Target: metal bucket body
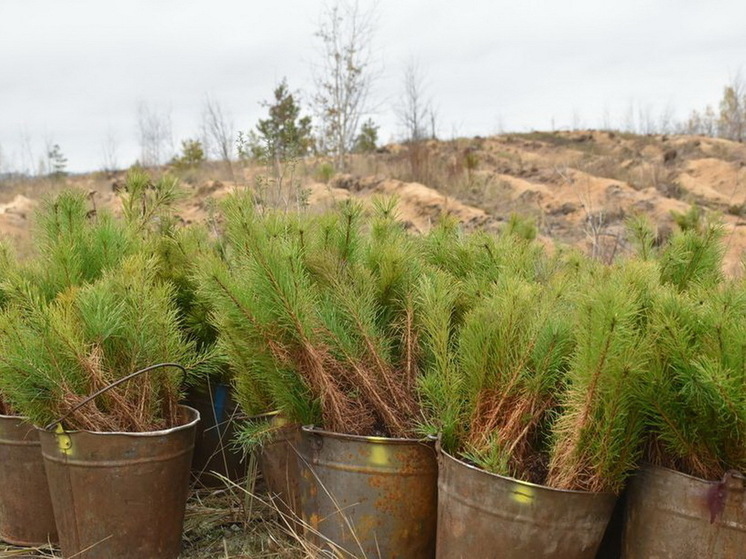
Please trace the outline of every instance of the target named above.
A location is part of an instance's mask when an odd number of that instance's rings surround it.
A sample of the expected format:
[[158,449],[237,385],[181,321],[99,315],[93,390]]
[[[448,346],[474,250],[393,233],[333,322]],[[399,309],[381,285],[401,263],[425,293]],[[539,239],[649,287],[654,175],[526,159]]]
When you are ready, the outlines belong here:
[[716,558],[720,559],[743,558],[746,554],[746,492],[742,479],[726,477],[724,482],[707,481],[665,468],[653,466],[643,466],[629,483],[622,557],[629,559],[669,558],[684,559]]
[[434,557],[437,509],[437,462],[433,443],[414,440],[344,435],[319,430],[312,427],[303,427],[301,438],[301,505],[308,539],[325,548],[337,546],[355,557],[396,559],[411,559],[430,558]]
[[248,473],[248,463],[240,449],[234,444],[235,428],[241,414],[237,403],[234,399],[229,384],[213,383],[208,380],[204,385],[190,388],[185,403],[199,412],[201,420],[197,427],[195,439],[195,446],[192,465],[192,474],[197,484],[203,487],[219,487],[225,484],[223,477],[237,483],[243,482]]
[[180,405],[184,424],[171,429],[146,433],[64,432],[39,431],[46,470],[63,556],[79,559],[177,559],[181,549],[181,542],[196,424],[200,414],[192,408]]
[[56,543],[57,537],[53,511],[49,493],[39,439],[36,429],[21,417],[0,415],[0,540],[19,546],[40,546],[49,543]]
[[594,559],[617,498],[611,494],[558,490],[489,473],[457,459],[441,451],[439,455],[440,468],[438,486],[439,495],[438,514],[437,557],[444,559],[470,559],[496,557],[507,559],[543,558],[562,559]]
[[261,452],[259,465],[271,500],[297,532],[298,526],[295,521],[301,518],[302,513],[300,503],[300,468],[299,464],[300,428],[299,424],[287,423],[279,413],[268,414],[268,418],[273,428],[273,436],[271,441],[263,445]]

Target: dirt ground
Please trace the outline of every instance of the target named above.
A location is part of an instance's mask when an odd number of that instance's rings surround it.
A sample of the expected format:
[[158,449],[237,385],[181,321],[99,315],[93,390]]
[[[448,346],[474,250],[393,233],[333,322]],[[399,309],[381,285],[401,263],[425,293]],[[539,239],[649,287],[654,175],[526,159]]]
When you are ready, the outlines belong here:
[[[229,488],[217,490],[201,490],[193,493],[187,505],[181,559],[301,559],[309,556],[297,539],[290,534],[276,511],[266,501],[264,495],[258,494],[254,499],[238,488]],[[51,548],[28,549],[5,545],[0,541],[0,558],[27,559],[57,559],[62,557],[58,550]]]

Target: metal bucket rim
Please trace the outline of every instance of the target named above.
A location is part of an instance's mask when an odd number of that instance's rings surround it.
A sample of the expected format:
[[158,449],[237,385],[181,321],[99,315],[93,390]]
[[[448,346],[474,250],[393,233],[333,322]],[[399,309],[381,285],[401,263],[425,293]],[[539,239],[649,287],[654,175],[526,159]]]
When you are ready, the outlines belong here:
[[[178,408],[185,410],[190,417],[186,422],[171,428],[151,431],[138,432],[126,431],[101,431],[79,430],[64,430],[64,435],[72,435],[80,433],[85,433],[98,436],[127,436],[140,438],[153,437],[159,437],[190,428],[196,425],[201,419],[200,413],[195,409],[187,405],[179,404]],[[36,426],[37,430],[43,433],[57,434],[55,431]]]
[[653,471],[657,470],[702,483],[713,485],[719,484],[722,480],[713,480],[695,476],[667,467],[646,462],[640,465],[639,470]]
[[428,446],[432,446],[434,441],[427,437],[419,439],[409,438],[400,438],[390,437],[372,436],[354,435],[324,430],[311,424],[301,426],[301,430],[306,433],[316,434],[331,438],[361,442],[384,444],[423,444]]
[[10,415],[0,414],[0,420],[6,420],[4,419],[13,420],[17,420],[24,421],[30,424],[28,416],[16,415]]
[[580,490],[560,489],[540,484],[525,481],[491,472],[464,461],[448,453],[440,447],[440,453],[447,458],[468,469],[512,483],[550,492],[592,496],[612,496],[616,498],[615,494],[611,492],[592,492]]

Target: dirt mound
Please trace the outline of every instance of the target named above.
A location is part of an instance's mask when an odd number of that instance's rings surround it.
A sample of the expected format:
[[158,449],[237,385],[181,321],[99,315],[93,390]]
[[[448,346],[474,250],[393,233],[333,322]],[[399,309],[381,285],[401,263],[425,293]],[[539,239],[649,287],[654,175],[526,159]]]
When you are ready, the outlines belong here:
[[377,196],[394,196],[398,202],[397,208],[400,219],[416,230],[422,232],[426,231],[441,217],[447,215],[452,216],[469,227],[487,227],[494,226],[497,220],[482,209],[467,205],[434,189],[419,183],[408,183],[398,180],[375,177],[357,177],[347,174],[334,176],[329,185],[330,192],[335,196],[344,196],[344,192],[368,201]]
[[[495,228],[513,213],[534,218],[542,241],[579,246],[605,261],[630,249],[624,224],[629,215],[644,213],[656,223],[663,237],[676,228],[674,213],[686,213],[694,204],[721,217],[727,232],[726,271],[740,274],[746,239],[746,145],[725,140],[702,137],[667,135],[637,135],[607,131],[590,130],[567,132],[536,132],[387,146],[372,154],[351,156],[349,174],[336,174],[328,183],[318,182],[320,168],[331,163],[323,158],[304,161],[284,177],[281,187],[267,177],[267,168],[235,165],[226,173],[210,162],[199,174],[185,177],[186,197],[179,203],[178,216],[187,223],[207,220],[219,200],[237,188],[252,188],[263,183],[265,190],[259,193],[268,204],[295,208],[301,193],[315,211],[328,209],[340,200],[354,196],[370,206],[376,196],[396,196],[400,217],[412,230],[425,231],[443,215],[452,215],[469,227]],[[28,218],[42,189],[33,183],[19,190],[23,194],[0,206],[0,232],[23,243],[28,239]],[[102,177],[96,174],[68,178],[67,183],[97,193],[91,202],[118,212],[121,205],[112,187],[123,184],[124,172]]]

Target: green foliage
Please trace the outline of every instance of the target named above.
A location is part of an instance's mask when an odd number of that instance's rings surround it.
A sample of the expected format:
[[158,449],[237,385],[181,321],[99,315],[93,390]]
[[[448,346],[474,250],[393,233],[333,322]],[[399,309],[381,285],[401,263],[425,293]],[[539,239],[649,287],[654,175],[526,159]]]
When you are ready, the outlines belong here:
[[[481,233],[466,235],[453,222],[444,221],[422,240],[424,257],[428,264],[419,282],[416,318],[420,326],[423,372],[420,385],[424,418],[423,429],[430,434],[439,433],[446,451],[460,453],[487,470],[541,482],[543,474],[536,461],[543,449],[546,424],[556,402],[560,382],[572,344],[568,311],[563,295],[569,284],[563,275],[551,276],[558,264],[549,262],[539,247],[512,235],[495,237]],[[554,277],[552,286],[541,283]]]
[[686,229],[673,235],[660,255],[661,279],[663,283],[669,283],[681,290],[687,289],[693,285],[715,285],[722,280],[722,264],[724,252],[724,248],[722,244],[723,230],[719,224],[711,224],[702,229]]
[[523,239],[531,241],[535,239],[538,233],[536,224],[534,219],[528,216],[522,216],[512,212],[504,230],[506,234],[518,236]]
[[358,153],[367,154],[375,152],[377,148],[379,126],[375,124],[373,120],[370,118],[361,124],[360,130],[355,140],[354,151]]
[[123,257],[133,252],[138,243],[125,226],[106,211],[90,211],[87,197],[82,191],[66,190],[55,197],[45,198],[38,213],[34,239],[40,258],[23,267],[20,273],[25,277],[30,277],[36,288],[49,300],[67,288],[93,281],[99,277],[108,269],[117,266]]
[[125,220],[135,233],[144,233],[158,227],[158,222],[169,217],[171,208],[181,195],[178,178],[168,175],[164,175],[155,181],[142,169],[135,167],[128,172],[125,182],[124,192],[120,195],[122,202],[122,209]]
[[569,316],[564,305],[542,286],[507,277],[495,285],[493,292],[466,316],[459,338],[458,353],[465,380],[465,403],[470,412],[464,453],[479,465],[494,472],[532,481],[543,482],[545,474],[535,463],[545,445],[546,427],[549,412],[556,406],[560,385],[573,345]]
[[239,194],[226,204],[228,265],[213,259],[200,273],[204,294],[215,307],[215,319],[222,333],[219,343],[236,368],[238,393],[242,406],[250,413],[275,406],[294,420],[318,423],[329,429],[350,433],[407,435],[414,427],[414,397],[416,366],[413,354],[414,338],[410,290],[403,286],[415,280],[416,268],[412,267],[411,244],[392,216],[393,209],[383,202],[370,234],[362,232],[362,208],[356,203],[344,202],[335,213],[317,218],[265,211],[257,214],[248,194]]
[[648,217],[643,214],[636,214],[627,219],[626,224],[628,231],[637,250],[638,256],[643,260],[648,260],[653,257],[653,253],[657,235],[652,223]]
[[208,351],[216,342],[218,333],[210,318],[212,310],[208,302],[199,295],[195,276],[200,260],[216,255],[219,247],[210,240],[206,228],[200,225],[194,225],[186,227],[178,227],[175,220],[162,219],[159,224],[159,229],[150,237],[147,250],[156,257],[158,279],[174,286],[174,300],[180,314],[180,325],[189,339],[193,340],[201,351]]
[[716,481],[729,469],[743,470],[746,466],[746,395],[743,390],[746,374],[746,294],[741,287],[731,283],[715,287],[697,288],[684,292],[671,287],[663,289],[657,294],[650,325],[655,344],[654,361],[640,388],[641,396],[651,433],[648,457],[652,461],[688,474]]
[[591,283],[580,287],[575,319],[576,348],[572,356],[566,378],[567,385],[562,398],[562,411],[553,426],[553,440],[550,456],[548,485],[562,489],[619,492],[628,473],[634,468],[640,454],[644,422],[634,390],[648,371],[650,351],[644,319],[649,289],[657,280],[655,266],[632,262],[623,266],[607,269]]
[[703,211],[701,207],[695,204],[694,203],[687,212],[681,213],[683,212],[672,211],[671,215],[675,222],[682,231],[700,231],[703,224]]
[[458,281],[445,272],[437,269],[423,275],[419,282],[417,296],[417,318],[419,323],[421,350],[423,354],[423,372],[420,382],[424,420],[422,427],[427,434],[434,436],[439,435],[444,449],[451,452],[457,451],[462,443],[464,415],[463,386],[464,380],[458,368],[455,355],[455,334],[459,325],[457,314],[457,307],[461,286]]
[[[156,280],[155,260],[136,255],[123,261],[122,265],[105,273],[99,281],[68,290],[49,302],[39,297],[30,285],[20,285],[13,291],[10,305],[0,318],[0,388],[17,412],[27,416],[37,425],[45,425],[67,413],[86,396],[134,371],[159,362],[177,362],[192,369],[201,367],[205,360],[196,351],[193,343],[185,339],[178,326],[179,317],[173,302],[173,287]],[[106,393],[65,420],[65,428],[118,431],[145,431],[178,425],[177,408],[181,372],[166,369],[138,377]]]
[[470,176],[478,168],[480,160],[478,154],[475,150],[471,149],[467,149],[464,153],[463,160],[464,167],[467,171]]
[[174,157],[171,161],[171,165],[176,169],[181,171],[198,168],[206,159],[204,149],[202,144],[199,140],[191,139],[181,141],[181,145],[182,155]]
[[330,162],[322,162],[317,168],[315,174],[315,179],[320,182],[328,183],[335,174],[335,170],[333,164]]

